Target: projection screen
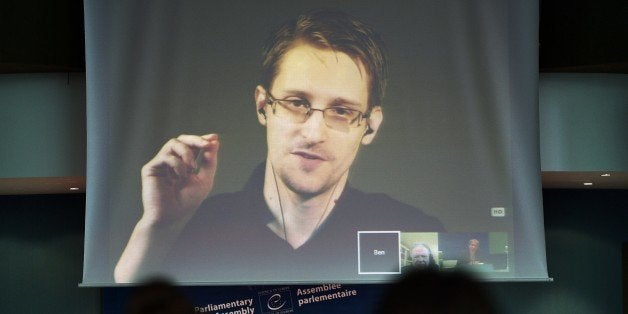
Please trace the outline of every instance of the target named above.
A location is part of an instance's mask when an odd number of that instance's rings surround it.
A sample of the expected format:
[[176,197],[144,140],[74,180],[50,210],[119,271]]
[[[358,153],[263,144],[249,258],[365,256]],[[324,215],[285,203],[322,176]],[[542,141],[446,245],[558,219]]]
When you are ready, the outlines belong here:
[[[90,1],[85,1],[88,153],[85,251],[83,285],[98,286],[139,281],[158,274],[186,284],[237,284],[343,282],[349,283],[386,282],[402,274],[409,267],[430,265],[443,271],[464,268],[490,280],[547,280],[541,198],[538,134],[537,63],[538,3],[527,1],[182,1]],[[387,85],[382,100],[374,99],[375,73],[369,66],[373,51],[357,56],[334,42],[328,45],[299,40],[290,43],[278,59],[269,85],[263,86],[263,53],[270,37],[281,24],[314,11],[323,22],[348,15],[364,23],[384,43],[379,46],[387,58]],[[419,247],[429,248],[430,262],[420,262]]]

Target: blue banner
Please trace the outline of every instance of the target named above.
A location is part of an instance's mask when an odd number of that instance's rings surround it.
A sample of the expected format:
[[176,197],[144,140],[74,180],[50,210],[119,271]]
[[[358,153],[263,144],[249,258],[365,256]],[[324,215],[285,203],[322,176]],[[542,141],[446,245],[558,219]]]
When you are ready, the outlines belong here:
[[[355,285],[333,284],[320,284],[322,285],[240,286],[204,286],[180,287],[180,291],[192,304],[196,313],[227,314],[258,314],[311,313],[345,313],[349,312],[366,313],[373,313],[378,302],[388,285]],[[114,288],[103,288],[103,314],[124,313],[127,303],[133,295],[135,287],[116,287]]]

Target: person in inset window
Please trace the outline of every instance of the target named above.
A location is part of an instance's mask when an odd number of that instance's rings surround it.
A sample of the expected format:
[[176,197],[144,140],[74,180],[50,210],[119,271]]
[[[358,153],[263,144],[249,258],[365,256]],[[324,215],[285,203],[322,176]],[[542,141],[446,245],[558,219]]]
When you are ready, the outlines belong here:
[[402,273],[408,272],[413,269],[438,270],[440,269],[436,262],[431,250],[427,244],[421,243],[416,243],[410,251],[410,255],[412,259],[412,265],[407,265],[402,268]]
[[465,250],[458,261],[457,266],[478,265],[483,264],[481,259],[480,246],[480,241],[476,239],[470,239],[468,242],[467,250]]

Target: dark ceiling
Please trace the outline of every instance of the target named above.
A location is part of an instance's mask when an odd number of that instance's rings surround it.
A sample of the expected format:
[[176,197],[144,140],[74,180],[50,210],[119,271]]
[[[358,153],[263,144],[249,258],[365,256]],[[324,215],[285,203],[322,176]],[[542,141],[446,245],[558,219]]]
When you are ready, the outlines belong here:
[[[540,1],[539,58],[540,72],[585,72],[628,73],[628,1],[616,0],[585,1],[580,0],[569,1]],[[33,0],[2,0],[0,4],[0,73],[57,72],[80,72],[85,71],[83,11],[83,4],[81,0],[63,0],[55,1]]]
[[83,5],[82,0],[63,0],[55,1],[33,0],[1,0],[0,5],[0,73],[27,73],[50,72],[85,72]]
[[611,0],[589,1],[580,0],[562,1],[546,1],[540,0],[539,55],[540,72],[588,72],[611,73],[628,73],[628,1],[622,0]]

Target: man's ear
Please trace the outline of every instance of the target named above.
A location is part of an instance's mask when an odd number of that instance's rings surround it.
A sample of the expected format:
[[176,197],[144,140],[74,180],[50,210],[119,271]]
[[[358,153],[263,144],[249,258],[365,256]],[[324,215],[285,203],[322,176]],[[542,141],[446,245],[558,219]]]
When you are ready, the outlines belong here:
[[266,126],[267,113],[266,110],[266,90],[260,85],[258,85],[255,90],[255,99],[256,111],[258,120],[261,125]]
[[371,143],[375,137],[380,126],[383,120],[383,113],[380,106],[374,106],[371,110],[370,117],[366,120],[367,124],[367,127],[361,141],[362,145],[367,145]]

